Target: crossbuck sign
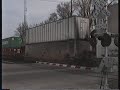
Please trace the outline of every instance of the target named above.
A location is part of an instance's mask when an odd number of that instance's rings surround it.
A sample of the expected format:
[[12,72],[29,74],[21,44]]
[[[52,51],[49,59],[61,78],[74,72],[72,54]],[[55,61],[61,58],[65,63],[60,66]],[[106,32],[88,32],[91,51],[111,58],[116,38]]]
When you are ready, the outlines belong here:
[[[94,19],[97,19],[98,22],[101,18],[101,20],[106,18],[106,17],[110,16],[110,12],[106,9],[106,5],[108,0],[93,0],[92,2],[94,7],[94,11],[93,16]],[[102,22],[103,23],[97,23],[97,25],[95,25],[95,29],[97,30],[97,33],[105,33],[105,31],[107,27],[106,23]],[[104,17],[103,18],[103,16],[104,16]]]
[[106,7],[107,0],[93,0],[93,5],[95,6],[95,10],[93,14],[93,17],[96,18],[98,18],[96,17],[100,14],[104,14],[106,16],[110,16],[110,13],[107,9],[106,11],[105,5]]

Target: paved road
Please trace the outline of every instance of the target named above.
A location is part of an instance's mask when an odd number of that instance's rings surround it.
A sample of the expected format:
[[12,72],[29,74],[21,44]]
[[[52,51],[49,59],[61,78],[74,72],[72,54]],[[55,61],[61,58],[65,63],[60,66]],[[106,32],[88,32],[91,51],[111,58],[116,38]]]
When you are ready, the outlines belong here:
[[2,64],[2,71],[3,69],[2,78],[2,87],[5,88],[10,88],[12,90],[36,90],[45,89],[66,88],[76,88],[95,89],[99,88],[100,78],[98,74],[94,72],[90,71],[81,70],[68,68],[53,66],[37,64]]

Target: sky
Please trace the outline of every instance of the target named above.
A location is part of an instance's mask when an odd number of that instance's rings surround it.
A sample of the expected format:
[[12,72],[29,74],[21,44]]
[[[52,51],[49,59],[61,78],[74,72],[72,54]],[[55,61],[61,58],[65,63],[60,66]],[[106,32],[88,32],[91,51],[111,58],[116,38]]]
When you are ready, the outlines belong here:
[[[2,38],[6,38],[9,37],[14,36],[16,28],[18,27],[18,25],[24,21],[24,0],[2,0]],[[50,14],[51,13],[57,10],[56,9],[57,4],[58,4],[63,1],[71,1],[69,0],[27,0],[27,19],[28,25],[33,24],[31,25],[36,24],[38,24],[43,21],[47,19]],[[56,2],[51,2],[51,1],[55,1]]]
[[[17,28],[20,23],[24,21],[24,0],[2,0],[2,38],[5,38],[9,37],[14,36],[16,28]],[[71,1],[69,0],[27,0],[27,19],[28,25],[32,24],[36,24],[41,22],[47,19],[50,14],[51,13],[57,10],[56,9],[57,4],[58,4],[62,1]],[[51,1],[55,1],[56,2],[51,2]]]

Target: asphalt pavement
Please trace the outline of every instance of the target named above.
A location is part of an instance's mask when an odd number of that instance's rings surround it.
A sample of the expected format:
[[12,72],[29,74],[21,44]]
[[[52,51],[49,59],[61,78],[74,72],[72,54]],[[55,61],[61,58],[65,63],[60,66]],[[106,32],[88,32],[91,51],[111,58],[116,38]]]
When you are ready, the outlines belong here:
[[2,87],[5,88],[9,88],[11,90],[34,90],[51,89],[63,89],[67,88],[82,89],[99,89],[100,79],[100,74],[93,71],[85,70],[74,69],[66,67],[60,67],[47,65],[37,64],[33,63],[35,64],[29,63],[31,64],[16,64],[12,63],[8,64],[3,63],[2,66]]

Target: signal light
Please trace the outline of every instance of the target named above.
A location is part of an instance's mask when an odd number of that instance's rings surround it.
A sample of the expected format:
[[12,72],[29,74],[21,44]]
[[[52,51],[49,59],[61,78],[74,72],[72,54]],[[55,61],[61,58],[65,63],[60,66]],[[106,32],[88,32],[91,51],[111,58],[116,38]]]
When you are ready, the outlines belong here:
[[[101,40],[101,44],[103,47],[107,47],[111,44],[112,40],[111,36],[112,37],[113,36],[106,33],[104,33],[100,34],[102,33],[98,34],[97,35],[96,30],[93,30],[90,34],[91,38],[89,38],[89,42],[92,47],[94,47],[97,43],[96,37],[97,38],[99,39],[97,40]],[[114,40],[115,45],[118,46],[118,37],[116,36]]]
[[104,47],[106,47],[110,45],[112,40],[110,35],[106,33],[104,33],[101,40],[101,45]]
[[93,30],[90,34],[91,38],[94,38],[95,36],[96,30]]
[[102,40],[104,38],[101,36],[96,37],[99,39],[97,40]]

